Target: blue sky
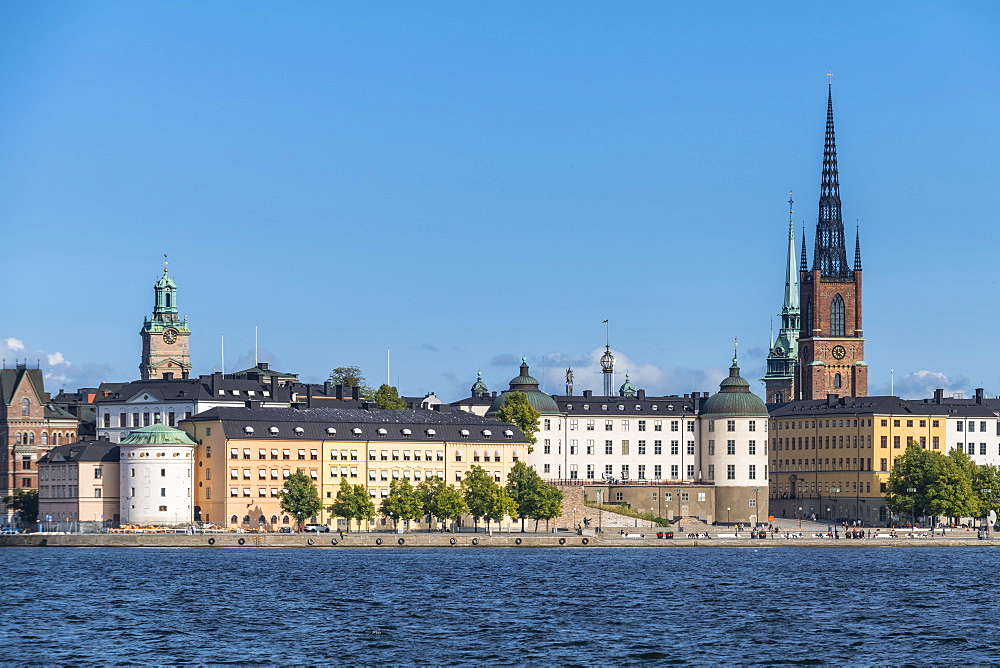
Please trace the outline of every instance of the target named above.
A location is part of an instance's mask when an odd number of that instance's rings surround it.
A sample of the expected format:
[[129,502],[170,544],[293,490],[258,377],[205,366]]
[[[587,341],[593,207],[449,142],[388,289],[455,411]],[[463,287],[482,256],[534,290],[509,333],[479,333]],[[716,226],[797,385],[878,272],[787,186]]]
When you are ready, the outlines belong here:
[[993,340],[999,325],[995,268],[1000,142],[1000,5],[994,2],[766,3],[461,3],[67,2],[0,5],[0,206],[7,280],[0,284],[0,350],[6,359],[41,359],[51,390],[137,378],[142,317],[152,309],[152,286],[167,252],[191,328],[195,373],[220,367],[220,336],[225,335],[227,370],[250,364],[257,325],[262,358],[309,381],[323,381],[332,366],[359,365],[375,384],[386,379],[386,349],[392,349],[391,379],[407,395],[434,391],[447,401],[466,396],[479,368],[491,389],[503,389],[524,354],[549,392],[561,391],[564,367],[576,368],[576,390],[601,389],[597,362],[609,318],[612,348],[637,385],[655,393],[716,390],[738,336],[745,377],[762,377],[771,317],[781,306],[788,191],[795,191],[795,219],[812,236],[817,209],[828,69],[833,72],[844,221],[860,220],[865,268],[865,326],[871,393],[887,393],[893,368],[897,394],[917,397],[934,387],[1000,394]]

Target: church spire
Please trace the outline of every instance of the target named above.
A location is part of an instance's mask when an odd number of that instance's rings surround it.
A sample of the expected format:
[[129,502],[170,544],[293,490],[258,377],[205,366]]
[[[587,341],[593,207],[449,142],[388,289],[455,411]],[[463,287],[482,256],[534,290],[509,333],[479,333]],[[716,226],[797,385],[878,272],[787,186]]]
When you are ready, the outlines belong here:
[[[799,294],[799,276],[796,270],[796,256],[793,214],[793,203],[792,192],[789,191],[789,220],[787,249],[785,289],[782,316],[793,310],[798,315],[800,303]],[[787,327],[783,317],[782,327]]]
[[800,271],[804,272],[808,270],[807,260],[806,243],[805,229],[803,226],[802,233],[801,252],[800,267]]
[[813,271],[820,270],[822,278],[851,278],[851,272],[847,262],[842,217],[832,99],[832,82],[828,87],[828,102],[819,206],[819,213],[815,243]]

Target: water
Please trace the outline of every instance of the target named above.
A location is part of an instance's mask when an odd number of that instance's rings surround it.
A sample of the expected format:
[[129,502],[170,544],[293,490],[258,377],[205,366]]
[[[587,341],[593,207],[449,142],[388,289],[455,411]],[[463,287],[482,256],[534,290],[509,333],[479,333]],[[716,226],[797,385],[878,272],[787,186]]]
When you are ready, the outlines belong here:
[[1000,549],[970,548],[573,549],[118,549],[8,548],[1,551],[5,583],[0,663],[42,664],[253,664],[577,664],[581,665],[691,663],[983,664],[1000,661],[1000,643],[993,629],[999,597],[988,576],[997,571]]

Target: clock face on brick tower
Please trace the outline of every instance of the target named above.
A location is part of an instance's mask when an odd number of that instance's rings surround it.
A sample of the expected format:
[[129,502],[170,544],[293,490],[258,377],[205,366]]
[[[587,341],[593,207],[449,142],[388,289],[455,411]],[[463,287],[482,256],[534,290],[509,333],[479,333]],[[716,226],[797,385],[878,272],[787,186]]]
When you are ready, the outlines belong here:
[[172,344],[176,342],[177,338],[177,331],[172,328],[167,328],[163,333],[163,339],[164,343],[168,344]]
[[832,350],[832,354],[835,359],[840,360],[844,359],[846,355],[846,349],[841,345],[836,345]]

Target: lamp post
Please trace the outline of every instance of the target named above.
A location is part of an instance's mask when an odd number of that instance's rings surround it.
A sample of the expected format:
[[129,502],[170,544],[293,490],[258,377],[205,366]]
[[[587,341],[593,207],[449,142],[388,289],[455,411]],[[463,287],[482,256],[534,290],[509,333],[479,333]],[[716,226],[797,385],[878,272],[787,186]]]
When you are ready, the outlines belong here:
[[599,521],[597,529],[597,533],[602,533],[603,504],[603,489],[599,489],[597,490],[599,509]]
[[802,517],[801,516],[803,508],[800,505],[797,509],[797,516],[798,528],[801,528]]
[[754,506],[755,510],[753,528],[756,528],[759,522],[759,513],[758,498],[759,488],[753,488],[752,490],[755,496],[755,502]]
[[730,513],[731,509],[730,507],[727,507],[727,525],[731,525],[730,517]]
[[915,526],[916,523],[915,518],[915,513],[916,499],[915,495],[917,491],[917,489],[913,487],[906,488],[907,493],[912,496],[912,510],[911,514],[913,522],[911,526]]
[[[835,495],[840,493],[841,489],[838,487],[834,487],[830,489],[831,493],[831,497],[835,511],[839,513],[839,507],[837,503],[837,499]],[[831,520],[835,520],[835,517],[831,517]]]

